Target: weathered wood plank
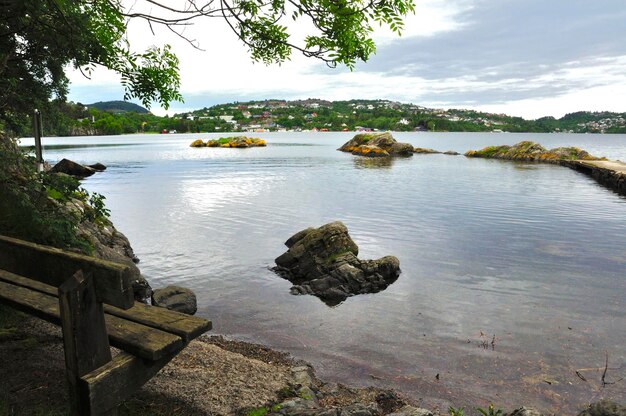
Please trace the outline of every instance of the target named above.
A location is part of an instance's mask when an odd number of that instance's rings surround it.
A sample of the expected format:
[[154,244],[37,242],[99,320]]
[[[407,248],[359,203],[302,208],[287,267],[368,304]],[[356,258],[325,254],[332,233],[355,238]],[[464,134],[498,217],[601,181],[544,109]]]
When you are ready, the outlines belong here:
[[92,412],[89,406],[88,396],[80,393],[80,377],[85,375],[111,361],[112,357],[107,335],[102,304],[97,299],[93,280],[89,274],[85,274],[80,270],[58,288],[61,325],[63,334],[66,374],[66,379],[69,387],[70,407],[70,413],[75,416],[89,416],[102,413],[96,411]]
[[128,266],[54,248],[0,235],[0,268],[27,277],[58,287],[67,279],[80,269],[90,271],[93,277],[97,295],[100,301],[125,309],[133,306],[134,302],[131,280],[131,270]]
[[135,322],[171,333],[181,337],[185,344],[197,337],[212,329],[212,325],[211,321],[162,308],[147,305],[136,302],[132,308],[124,310],[111,306],[105,304],[105,313],[124,319]]
[[[171,333],[181,337],[185,344],[206,332],[212,328],[212,323],[202,318],[188,315],[166,309],[150,306],[136,302],[132,308],[124,310],[105,304],[104,309],[105,313]],[[5,281],[20,286],[25,287],[50,295],[56,295],[56,289],[49,285],[5,271],[0,269],[0,281]]]
[[[105,319],[110,345],[146,359],[155,361],[174,352],[180,351],[184,345],[182,339],[178,336],[112,315],[105,314]],[[13,307],[58,325],[61,324],[58,301],[56,297],[23,287],[0,281],[0,301],[8,304]]]
[[125,400],[150,379],[173,358],[176,354],[165,357],[157,361],[147,361],[123,352],[114,357],[112,361],[86,375],[81,378],[81,389],[89,401],[91,409],[100,409],[105,410],[109,409]]
[[130,353],[150,360],[155,361],[167,355],[180,351],[184,346],[182,339],[178,336],[153,328],[149,327],[111,315],[105,314],[106,323],[112,345]]

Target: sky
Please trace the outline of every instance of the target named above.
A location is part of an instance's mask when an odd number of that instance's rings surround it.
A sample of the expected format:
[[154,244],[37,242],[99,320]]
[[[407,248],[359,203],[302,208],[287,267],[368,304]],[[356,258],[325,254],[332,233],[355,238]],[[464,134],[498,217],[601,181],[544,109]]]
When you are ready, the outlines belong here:
[[[266,66],[252,61],[248,51],[221,19],[204,19],[185,29],[185,37],[197,40],[201,50],[196,49],[167,30],[156,28],[154,36],[146,22],[134,20],[129,27],[129,39],[134,48],[141,50],[153,45],[171,44],[180,61],[181,89],[185,103],[172,103],[168,112],[154,103],[150,111],[159,115],[179,113],[222,103],[277,98],[287,100],[313,98],[332,100],[365,99],[385,99],[437,108],[461,108],[514,115],[530,119],[546,116],[560,117],[574,111],[605,111],[626,112],[626,9],[622,0],[416,0],[416,13],[404,19],[406,26],[401,38],[384,29],[377,29],[374,36],[378,52],[365,63],[360,62],[353,71],[340,67],[333,69],[319,61],[294,53],[291,60],[283,64]],[[85,103],[122,99],[123,91],[117,75],[105,69],[98,69],[89,80],[77,71],[70,71],[70,100]],[[290,24],[296,37],[306,33],[308,26]]]

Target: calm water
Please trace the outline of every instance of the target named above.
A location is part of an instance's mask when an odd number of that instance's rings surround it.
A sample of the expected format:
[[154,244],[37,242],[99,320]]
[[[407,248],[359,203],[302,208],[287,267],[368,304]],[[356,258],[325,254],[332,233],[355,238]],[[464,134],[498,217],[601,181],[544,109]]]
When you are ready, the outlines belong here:
[[[490,401],[504,407],[528,404],[560,414],[573,414],[582,404],[603,397],[626,402],[626,380],[602,388],[600,382],[606,351],[609,355],[608,382],[626,376],[626,200],[581,174],[559,166],[512,163],[441,155],[420,155],[387,163],[360,158],[334,150],[353,135],[333,133],[276,133],[261,135],[269,142],[268,148],[242,149],[188,148],[192,139],[211,135],[146,136],[46,139],[45,157],[52,162],[65,157],[84,163],[103,162],[109,169],[84,181],[85,188],[105,195],[116,226],[128,236],[141,261],[140,267],[155,288],[174,283],[192,288],[198,294],[199,314],[214,320],[214,332],[270,345],[312,362],[322,377],[335,381],[398,388],[426,404],[485,405]],[[399,280],[382,293],[353,297],[332,309],[314,297],[289,295],[289,283],[267,270],[285,249],[283,242],[296,231],[336,220],[346,223],[363,259],[392,254],[400,258],[402,271]],[[612,159],[626,160],[626,136],[397,133],[394,137],[421,147],[460,151],[532,139],[548,147],[575,145]]]

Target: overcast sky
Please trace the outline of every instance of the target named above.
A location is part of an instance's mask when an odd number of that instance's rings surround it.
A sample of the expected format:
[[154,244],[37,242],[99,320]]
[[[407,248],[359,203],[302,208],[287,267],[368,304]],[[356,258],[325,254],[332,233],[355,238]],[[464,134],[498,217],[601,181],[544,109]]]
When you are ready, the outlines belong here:
[[[376,31],[377,53],[366,63],[359,63],[353,73],[344,68],[330,69],[322,63],[294,54],[290,62],[269,66],[252,62],[246,49],[222,21],[215,19],[197,23],[184,34],[198,41],[203,51],[196,50],[169,32],[159,30],[154,37],[144,22],[133,22],[130,28],[130,41],[137,49],[170,42],[181,61],[182,92],[186,103],[173,103],[168,112],[172,114],[220,103],[271,98],[297,99],[314,98],[341,100],[358,98],[394,100],[439,108],[466,108],[536,118],[546,115],[560,117],[569,112],[584,110],[626,112],[626,5],[623,0],[415,0],[418,12],[406,20],[406,30],[400,38],[385,31]],[[117,75],[99,69],[89,81],[76,72],[71,73],[70,100],[86,103],[122,99],[123,93]],[[166,114],[156,105],[151,108],[155,114]],[[295,32],[302,32],[302,27],[295,27]]]

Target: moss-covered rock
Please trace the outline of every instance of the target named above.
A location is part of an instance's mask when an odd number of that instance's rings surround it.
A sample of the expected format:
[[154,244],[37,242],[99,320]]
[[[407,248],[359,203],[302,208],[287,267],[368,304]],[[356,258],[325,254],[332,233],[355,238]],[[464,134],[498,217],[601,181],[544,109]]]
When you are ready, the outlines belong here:
[[397,142],[389,132],[382,133],[362,133],[355,135],[352,139],[341,146],[338,150],[345,152],[349,152],[355,155],[370,157],[410,156],[413,154],[413,148],[411,144]]
[[198,140],[194,140],[190,145],[190,147],[204,147],[207,145],[200,139],[196,139]]
[[225,137],[217,139],[209,139],[206,143],[199,139],[194,141],[190,146],[193,147],[211,147],[234,148],[262,147],[266,146],[266,141],[259,138],[254,138],[243,136],[235,136],[233,137]]
[[330,306],[336,305],[349,297],[357,294],[374,293],[383,290],[397,279],[400,272],[399,261],[396,257],[386,256],[376,260],[361,260],[357,258],[359,248],[349,235],[346,226],[337,220],[318,228],[309,228],[295,234],[285,243],[289,249],[275,260],[277,265],[274,270],[294,284],[290,292],[297,295],[308,294],[315,295]]
[[539,144],[531,141],[523,141],[511,146],[506,145],[486,147],[480,150],[471,150],[465,153],[465,156],[470,157],[487,158],[524,161],[545,162],[558,164],[565,161],[578,160],[607,160],[603,158],[596,157],[581,149],[576,147],[561,147],[548,150]]

